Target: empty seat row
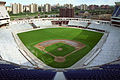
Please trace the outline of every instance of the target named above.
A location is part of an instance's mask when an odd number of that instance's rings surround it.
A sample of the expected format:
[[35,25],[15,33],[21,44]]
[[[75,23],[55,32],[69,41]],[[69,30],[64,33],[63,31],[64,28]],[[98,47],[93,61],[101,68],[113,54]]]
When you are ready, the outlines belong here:
[[120,64],[108,64],[110,65],[105,65],[101,66],[101,68],[106,69],[119,69],[120,71]]
[[0,64],[0,80],[30,80],[28,79],[33,80],[53,80],[56,73],[57,72],[53,72],[52,70],[46,70],[38,69],[40,70],[34,69],[26,69],[18,68],[19,66],[12,65],[8,64]]
[[66,72],[64,72],[64,74],[67,80],[119,80],[120,78],[120,70],[107,70],[101,69],[103,70],[98,69],[96,70],[69,70]]

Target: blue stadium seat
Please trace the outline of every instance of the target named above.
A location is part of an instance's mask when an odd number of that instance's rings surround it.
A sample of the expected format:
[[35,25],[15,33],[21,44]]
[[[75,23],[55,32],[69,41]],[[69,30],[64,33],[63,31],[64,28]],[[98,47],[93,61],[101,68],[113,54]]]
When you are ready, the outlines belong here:
[[118,9],[119,7],[120,6],[116,6],[114,11],[112,15],[113,17],[114,15]]
[[[54,72],[51,70],[34,69],[23,69],[18,66],[7,64],[0,64],[0,80],[53,80],[55,76],[56,72]],[[94,69],[90,70],[84,69],[72,70],[74,69],[68,70],[66,72],[64,71],[65,78],[68,80],[119,80],[120,78],[120,64],[113,64],[111,65],[107,65],[101,66],[101,68],[99,69]],[[104,69],[101,69],[102,67]]]
[[120,78],[120,70],[102,70],[99,69],[95,70],[69,70],[66,72],[64,72],[64,74],[67,80],[119,80]]
[[18,68],[18,66],[11,65],[7,64],[0,64],[0,80],[53,80],[55,76],[56,72],[54,72],[51,70],[43,70],[31,69],[27,70],[29,69],[24,69]]
[[104,65],[99,68],[108,69],[116,69],[120,70],[120,64],[112,64],[108,65]]
[[120,6],[119,9],[116,14],[116,17],[120,17]]
[[21,67],[13,65],[7,64],[0,64],[0,70],[3,69],[10,69],[19,68]]

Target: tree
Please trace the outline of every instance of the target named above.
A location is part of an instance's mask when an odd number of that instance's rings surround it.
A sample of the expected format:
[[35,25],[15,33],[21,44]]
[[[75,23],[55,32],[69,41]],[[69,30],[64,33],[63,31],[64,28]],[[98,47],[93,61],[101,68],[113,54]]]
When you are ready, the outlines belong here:
[[41,11],[41,7],[39,5],[38,10],[40,13]]

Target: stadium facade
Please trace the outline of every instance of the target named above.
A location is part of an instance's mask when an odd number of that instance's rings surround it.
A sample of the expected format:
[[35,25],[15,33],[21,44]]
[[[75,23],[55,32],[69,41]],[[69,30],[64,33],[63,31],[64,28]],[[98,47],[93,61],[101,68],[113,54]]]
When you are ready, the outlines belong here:
[[[22,80],[26,79],[37,80],[119,80],[120,78],[120,35],[119,37],[120,32],[120,28],[110,24],[112,22],[107,21],[78,18],[41,18],[37,19],[21,20],[8,22],[10,18],[4,6],[5,2],[0,2],[1,15],[0,18],[0,22],[1,27],[4,23],[6,26],[0,28],[0,80]],[[19,33],[37,30],[39,29],[58,28],[58,27],[77,28],[90,31],[104,33],[103,37],[101,39],[91,51],[90,50],[91,55],[86,55],[89,56],[85,58],[84,61],[79,61],[72,66],[68,68],[53,68],[49,66],[48,66],[41,61],[36,58],[24,45],[17,35],[17,33]],[[60,22],[60,26],[55,24]],[[83,62],[84,66],[79,65]],[[5,21],[7,21],[7,24],[10,23],[7,26]],[[120,13],[118,9],[117,14],[118,12]],[[51,23],[54,22],[54,24]]]
[[0,1],[0,26],[6,25],[9,24],[10,21],[10,17],[7,11],[6,10],[5,6],[6,2]]
[[120,2],[116,2],[115,10],[114,11],[112,15],[111,24],[116,26],[120,27]]

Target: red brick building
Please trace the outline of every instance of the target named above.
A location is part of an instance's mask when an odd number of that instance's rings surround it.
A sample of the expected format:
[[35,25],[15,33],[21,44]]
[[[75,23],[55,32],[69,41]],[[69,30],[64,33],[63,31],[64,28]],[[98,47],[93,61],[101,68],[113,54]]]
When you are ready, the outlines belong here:
[[74,9],[72,8],[61,8],[60,11],[59,15],[61,16],[59,17],[74,17]]
[[97,5],[89,5],[88,9],[89,7],[89,11],[90,10],[98,9],[100,7]]
[[101,5],[100,8],[103,9],[109,9],[109,5]]

